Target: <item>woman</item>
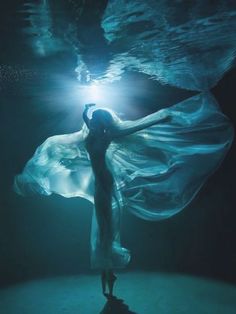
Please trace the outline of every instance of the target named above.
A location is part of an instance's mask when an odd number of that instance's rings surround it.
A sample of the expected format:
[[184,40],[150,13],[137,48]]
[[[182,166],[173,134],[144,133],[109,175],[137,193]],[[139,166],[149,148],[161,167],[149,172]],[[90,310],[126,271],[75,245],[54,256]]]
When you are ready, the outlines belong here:
[[[85,123],[80,131],[70,134],[52,136],[39,146],[33,156],[27,163],[22,174],[15,177],[15,191],[23,196],[31,191],[47,195],[55,193],[65,197],[82,197],[88,199],[94,206],[91,234],[91,267],[101,270],[102,287],[104,295],[108,284],[109,295],[113,294],[113,287],[116,277],[112,270],[125,267],[130,259],[130,252],[120,245],[120,212],[122,208],[143,219],[156,221],[169,218],[179,212],[189,204],[207,179],[220,165],[233,140],[233,128],[228,118],[224,116],[214,98],[210,93],[201,93],[168,108],[163,109],[135,121],[121,121],[112,110],[91,108],[95,105],[86,105],[83,115]],[[87,116],[92,110],[92,119]]]
[[[113,186],[114,180],[111,172],[108,168],[106,162],[106,152],[111,142],[116,138],[132,134],[155,123],[159,123],[156,120],[138,126],[122,129],[119,128],[118,120],[117,116],[115,121],[114,114],[104,109],[98,109],[93,111],[91,120],[88,117],[88,110],[96,104],[87,104],[83,113],[84,121],[89,130],[89,132],[85,140],[86,148],[89,154],[92,167],[95,179],[95,186],[94,201],[97,221],[99,229],[99,238],[100,254],[103,255],[102,261],[100,265],[102,272],[101,276],[103,293],[106,294],[106,284],[108,284],[109,291],[109,295],[113,295],[113,287],[116,277],[113,272],[113,259],[112,255],[114,254],[113,245],[115,240],[114,233],[114,229],[112,225],[112,195],[115,194]],[[165,119],[164,115],[161,119]]]

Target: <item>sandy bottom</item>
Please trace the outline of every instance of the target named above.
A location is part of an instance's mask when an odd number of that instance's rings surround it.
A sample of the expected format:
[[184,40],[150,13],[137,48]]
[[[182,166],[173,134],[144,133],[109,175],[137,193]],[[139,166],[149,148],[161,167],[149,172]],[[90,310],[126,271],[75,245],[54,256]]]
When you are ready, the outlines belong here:
[[101,294],[101,290],[99,278],[97,275],[86,276],[62,277],[32,281],[16,285],[0,290],[0,314],[7,314],[108,314],[176,314],[236,314],[236,287],[220,282],[176,274],[169,275],[165,274],[145,272],[119,273],[115,289],[116,298],[108,300]]

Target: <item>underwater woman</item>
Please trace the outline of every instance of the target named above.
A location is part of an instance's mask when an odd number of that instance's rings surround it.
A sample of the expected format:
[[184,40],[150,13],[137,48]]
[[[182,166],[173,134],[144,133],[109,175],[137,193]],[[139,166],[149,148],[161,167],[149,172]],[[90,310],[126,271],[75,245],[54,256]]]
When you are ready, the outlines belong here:
[[[112,197],[115,197],[115,189],[113,176],[106,163],[106,152],[109,146],[114,139],[128,135],[157,123],[157,120],[138,125],[134,127],[119,128],[119,119],[113,112],[106,109],[97,109],[93,110],[91,120],[88,116],[89,109],[96,104],[86,104],[83,114],[83,119],[89,130],[87,137],[85,139],[85,146],[90,158],[91,165],[94,175],[95,182],[94,191],[94,198],[95,212],[98,228],[97,250],[96,267],[101,269],[101,277],[103,294],[106,295],[106,287],[108,284],[109,293],[110,297],[113,293],[113,288],[115,280],[117,279],[113,272],[113,267],[114,259],[122,259],[123,254],[124,263],[128,264],[129,259],[127,256],[126,249],[121,248],[120,253],[115,252],[115,248],[114,248],[116,229],[113,225],[112,210]],[[165,114],[159,119],[162,120],[168,118]]]
[[103,108],[97,108],[92,104],[86,105],[83,114],[84,123],[81,130],[68,134],[55,135],[48,138],[37,148],[34,154],[26,164],[21,174],[15,176],[14,188],[17,193],[24,196],[33,192],[45,195],[57,194],[67,198],[81,197],[86,199],[94,205],[91,233],[91,267],[101,272],[102,289],[105,296],[112,296],[115,279],[114,270],[123,269],[130,262],[130,251],[121,246],[120,235],[120,217],[123,209],[142,219],[153,221],[158,221],[169,218],[183,210],[190,203],[211,174],[218,168],[231,145],[233,138],[233,127],[229,120],[221,111],[213,96],[208,93],[201,93],[174,105],[133,121],[119,119],[113,111]]

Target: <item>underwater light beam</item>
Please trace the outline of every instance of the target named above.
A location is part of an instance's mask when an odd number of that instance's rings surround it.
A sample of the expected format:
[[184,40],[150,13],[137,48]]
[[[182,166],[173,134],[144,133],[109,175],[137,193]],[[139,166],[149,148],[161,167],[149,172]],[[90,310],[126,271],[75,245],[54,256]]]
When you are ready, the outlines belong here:
[[111,99],[115,97],[114,96],[115,91],[112,89],[104,85],[101,85],[94,83],[93,84],[86,86],[81,87],[80,90],[80,95],[83,100],[83,103],[94,103],[101,106],[102,105],[104,105],[104,101],[106,102],[108,101],[109,103]]

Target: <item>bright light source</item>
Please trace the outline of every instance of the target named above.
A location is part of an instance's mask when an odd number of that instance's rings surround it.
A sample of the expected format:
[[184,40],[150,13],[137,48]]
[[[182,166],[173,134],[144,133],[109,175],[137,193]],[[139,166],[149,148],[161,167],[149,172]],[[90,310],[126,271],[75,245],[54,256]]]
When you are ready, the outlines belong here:
[[111,91],[106,86],[94,83],[91,85],[81,87],[81,94],[84,103],[94,103],[98,105],[104,105],[104,101],[107,101],[111,96]]
[[92,102],[96,102],[101,100],[103,96],[102,93],[102,88],[97,85],[92,85],[88,87],[88,91],[87,91],[89,99],[90,98],[92,98],[90,99],[94,101]]
[[[58,108],[59,104],[65,106],[74,106],[78,109],[75,110],[83,110],[85,104],[93,103],[96,104],[96,108],[100,107],[105,108],[103,107],[109,108],[120,114],[122,114],[124,110],[128,110],[130,102],[130,95],[134,94],[136,86],[132,83],[123,85],[119,83],[109,83],[109,84],[97,81],[93,81],[89,84],[79,84],[73,80],[69,80],[63,76],[61,77],[56,77],[57,83],[61,88],[64,92],[66,96],[65,99],[59,96],[57,100],[55,100],[55,96],[52,101]],[[72,114],[75,109],[70,109]]]

